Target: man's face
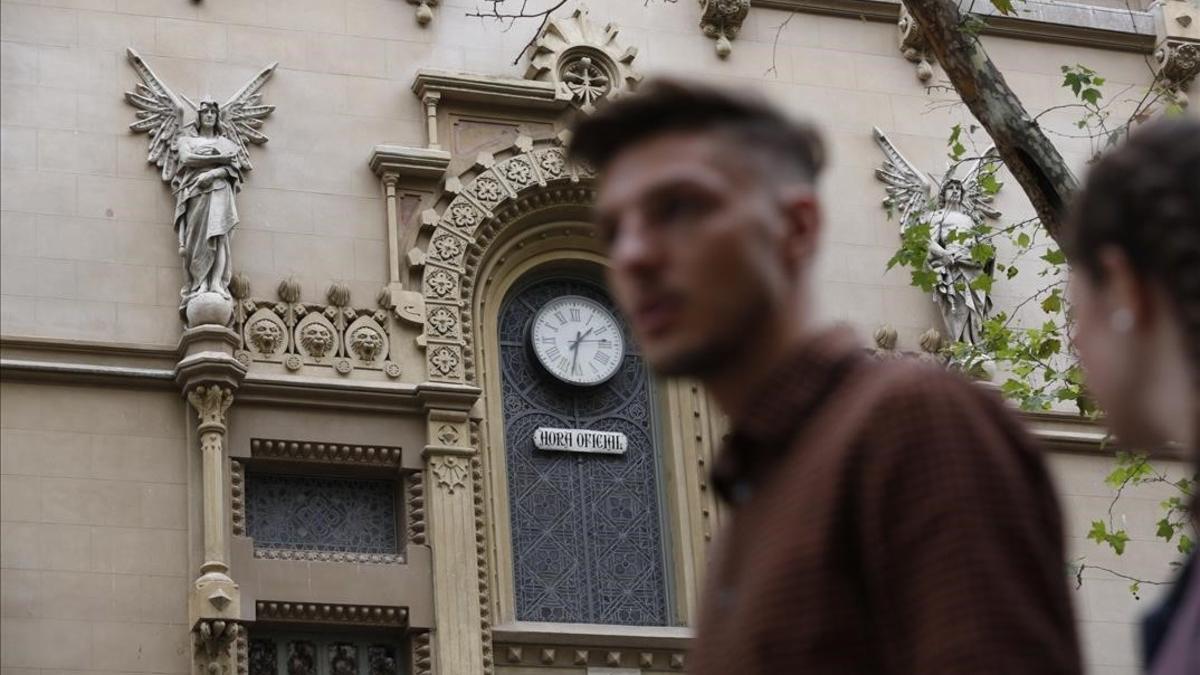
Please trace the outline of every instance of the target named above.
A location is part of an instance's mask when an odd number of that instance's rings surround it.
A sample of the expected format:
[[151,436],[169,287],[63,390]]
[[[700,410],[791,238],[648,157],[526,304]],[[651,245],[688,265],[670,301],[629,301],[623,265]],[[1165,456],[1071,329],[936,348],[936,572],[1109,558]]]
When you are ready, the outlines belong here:
[[796,250],[785,204],[771,180],[764,178],[756,163],[737,156],[742,151],[731,142],[704,132],[681,132],[653,138],[620,152],[605,170],[597,201],[597,224],[609,247],[608,281],[616,302],[629,319],[638,342],[650,364],[663,374],[702,376],[749,346],[754,332],[778,323],[778,313],[787,311],[796,278]]

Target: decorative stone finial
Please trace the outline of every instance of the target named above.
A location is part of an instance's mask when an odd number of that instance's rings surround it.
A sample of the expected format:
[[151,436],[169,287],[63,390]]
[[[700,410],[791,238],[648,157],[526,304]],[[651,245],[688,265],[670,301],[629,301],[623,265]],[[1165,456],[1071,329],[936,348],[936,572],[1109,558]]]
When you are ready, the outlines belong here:
[[330,285],[326,295],[328,302],[335,307],[342,308],[346,307],[350,301],[350,289],[345,283],[337,282]]
[[415,16],[417,23],[422,26],[428,25],[434,19],[434,13],[432,7],[437,6],[439,0],[408,0],[409,4],[416,5]]
[[702,11],[700,26],[705,35],[716,40],[716,54],[723,59],[729,56],[732,50],[731,40],[735,38],[750,10],[751,0],[700,0]]
[[281,281],[277,288],[278,297],[284,302],[289,303],[295,303],[299,301],[301,292],[300,285],[298,281],[293,277],[290,276],[286,279]]

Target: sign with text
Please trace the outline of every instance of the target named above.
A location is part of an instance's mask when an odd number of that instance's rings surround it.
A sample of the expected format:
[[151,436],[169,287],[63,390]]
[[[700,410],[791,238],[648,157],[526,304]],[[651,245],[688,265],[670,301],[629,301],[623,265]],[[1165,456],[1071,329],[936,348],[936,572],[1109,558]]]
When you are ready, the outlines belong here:
[[627,438],[624,433],[574,429],[565,429],[540,427],[534,431],[534,444],[538,449],[556,451],[607,454],[624,454],[627,449]]

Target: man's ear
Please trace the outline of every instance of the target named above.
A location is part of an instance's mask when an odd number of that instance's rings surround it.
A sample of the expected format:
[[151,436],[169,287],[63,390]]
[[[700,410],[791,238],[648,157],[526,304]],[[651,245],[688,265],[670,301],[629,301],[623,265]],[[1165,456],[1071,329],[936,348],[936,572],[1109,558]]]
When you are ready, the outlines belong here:
[[1104,281],[1103,288],[1106,303],[1112,312],[1127,312],[1136,327],[1144,327],[1154,319],[1156,309],[1153,294],[1149,286],[1135,271],[1131,262],[1124,252],[1113,246],[1108,246],[1099,252],[1097,257]]
[[809,187],[798,187],[788,191],[783,195],[782,206],[786,228],[784,243],[789,260],[795,265],[810,259],[815,255],[822,225],[822,215],[819,199],[815,190]]

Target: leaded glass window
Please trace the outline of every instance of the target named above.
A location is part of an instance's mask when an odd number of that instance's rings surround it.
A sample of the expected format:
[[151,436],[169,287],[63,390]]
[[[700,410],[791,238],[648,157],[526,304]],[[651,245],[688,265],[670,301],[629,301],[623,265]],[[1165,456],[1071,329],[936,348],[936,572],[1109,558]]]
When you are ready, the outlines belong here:
[[383,554],[399,553],[396,482],[387,480],[250,473],[246,479],[246,508],[248,533],[257,549],[276,549]]
[[[650,376],[623,323],[627,351],[617,375],[597,386],[581,387],[560,382],[540,368],[528,345],[529,323],[546,301],[566,295],[584,296],[611,308],[611,301],[599,286],[584,280],[557,278],[532,283],[509,294],[501,308],[499,322],[502,388],[514,565],[517,620],[636,625],[666,625],[672,622],[658,459]],[[540,427],[622,432],[629,439],[624,455],[581,454],[535,449],[533,432]]]
[[401,641],[384,636],[340,635],[327,635],[323,633],[259,634],[251,634],[248,656],[248,675],[402,675],[406,672],[403,646]]

